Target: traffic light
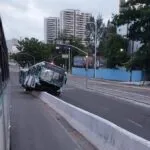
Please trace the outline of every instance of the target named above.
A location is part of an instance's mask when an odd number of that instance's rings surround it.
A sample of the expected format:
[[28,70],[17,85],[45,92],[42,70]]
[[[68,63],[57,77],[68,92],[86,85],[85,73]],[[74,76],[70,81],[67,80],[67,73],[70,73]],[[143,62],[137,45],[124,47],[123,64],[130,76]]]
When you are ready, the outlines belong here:
[[71,48],[69,46],[65,45],[57,44],[56,46],[56,50],[58,54],[68,54],[68,53]]

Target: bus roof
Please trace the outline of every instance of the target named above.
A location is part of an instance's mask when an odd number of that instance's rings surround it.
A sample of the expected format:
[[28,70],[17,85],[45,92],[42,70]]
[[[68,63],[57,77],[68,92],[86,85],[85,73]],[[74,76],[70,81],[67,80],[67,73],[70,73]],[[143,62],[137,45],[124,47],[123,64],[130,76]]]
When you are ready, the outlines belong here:
[[62,68],[56,65],[52,64],[49,62],[44,61],[39,63],[38,63],[30,67],[29,69],[35,68],[39,66],[42,67],[46,67],[48,69],[52,69],[54,71],[64,74],[65,73],[65,69]]

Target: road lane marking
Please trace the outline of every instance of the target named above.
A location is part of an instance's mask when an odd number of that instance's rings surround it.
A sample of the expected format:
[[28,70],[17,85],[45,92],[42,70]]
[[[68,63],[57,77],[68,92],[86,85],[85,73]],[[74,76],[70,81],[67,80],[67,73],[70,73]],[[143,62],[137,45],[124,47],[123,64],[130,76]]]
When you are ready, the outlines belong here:
[[127,119],[127,121],[141,128],[142,128],[144,127],[140,124],[130,119]]

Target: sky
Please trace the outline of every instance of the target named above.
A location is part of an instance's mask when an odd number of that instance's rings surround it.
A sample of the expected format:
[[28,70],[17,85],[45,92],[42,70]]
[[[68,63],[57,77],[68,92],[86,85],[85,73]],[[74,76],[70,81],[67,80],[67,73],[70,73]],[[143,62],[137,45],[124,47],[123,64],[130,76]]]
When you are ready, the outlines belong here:
[[33,37],[37,38],[40,40],[44,40],[44,18],[47,17],[59,17],[60,11],[64,9],[78,9],[84,12],[87,12],[92,13],[93,16],[97,16],[98,14],[102,15],[105,22],[107,22],[107,20],[111,18],[112,14],[114,14],[118,13],[119,7],[119,0],[0,0],[0,14],[2,18],[5,35],[7,40],[12,38],[16,38]]

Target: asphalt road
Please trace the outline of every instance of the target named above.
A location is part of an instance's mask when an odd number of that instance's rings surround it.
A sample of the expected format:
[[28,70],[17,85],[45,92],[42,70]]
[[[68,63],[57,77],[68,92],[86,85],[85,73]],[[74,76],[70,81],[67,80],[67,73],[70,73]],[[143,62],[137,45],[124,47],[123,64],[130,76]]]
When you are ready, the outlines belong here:
[[102,94],[83,90],[71,85],[67,85],[64,90],[64,92],[61,98],[62,100],[81,108],[99,116],[108,120],[125,129],[148,140],[150,140],[150,109],[146,108],[136,105],[117,99],[113,98],[114,97],[105,96]]
[[64,128],[54,117],[49,110],[49,109],[46,105],[36,98],[31,95],[31,94],[24,92],[22,88],[18,85],[18,80],[17,75],[15,72],[11,77],[11,85],[12,89],[10,95],[11,93],[11,150],[81,150],[78,145],[71,137],[69,134]]

